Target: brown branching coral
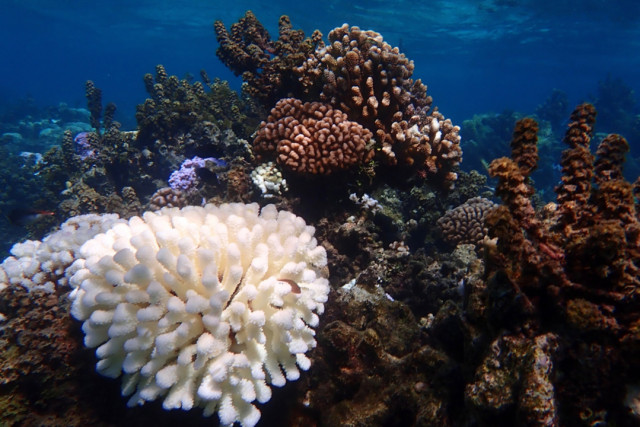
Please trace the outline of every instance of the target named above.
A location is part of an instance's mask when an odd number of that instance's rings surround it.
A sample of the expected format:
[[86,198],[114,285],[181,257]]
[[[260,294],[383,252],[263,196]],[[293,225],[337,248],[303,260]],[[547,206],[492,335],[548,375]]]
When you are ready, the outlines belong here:
[[352,120],[356,120],[372,130],[376,125],[376,120],[380,120],[380,124],[384,124],[397,113],[401,113],[410,106],[414,111],[430,106],[431,98],[426,95],[426,88],[420,81],[411,79],[415,65],[404,55],[384,41],[382,36],[377,32],[364,30],[344,24],[342,27],[336,28],[329,33],[327,45],[317,50],[297,71],[301,75],[310,72],[315,73],[315,69],[319,67],[323,72],[322,85],[320,99],[345,111]]
[[212,83],[205,71],[201,73],[204,83],[196,81],[192,83],[186,79],[180,79],[174,75],[169,76],[162,65],[157,65],[155,77],[149,73],[144,76],[145,87],[150,96],[144,103],[137,106],[136,116],[139,130],[138,142],[142,145],[150,147],[158,140],[165,143],[171,143],[176,137],[191,133],[196,136],[206,122],[210,122],[222,129],[232,128],[238,135],[249,134],[243,127],[243,122],[251,118],[252,113],[250,105],[240,98],[237,93],[230,89],[227,83],[216,79]]
[[97,133],[100,133],[102,127],[105,131],[114,125],[114,116],[116,109],[115,103],[108,103],[104,109],[104,118],[102,115],[103,110],[102,105],[102,91],[96,87],[93,81],[89,80],[85,82],[85,92],[87,100],[87,105],[90,112],[90,119],[91,125]]
[[426,93],[426,86],[419,80],[411,79],[415,64],[396,48],[383,41],[382,35],[373,31],[365,31],[346,24],[329,32],[329,44],[321,46],[296,70],[303,84],[321,86],[317,89],[305,88],[310,94],[320,90],[319,98],[346,113],[350,119],[359,123],[373,132],[379,147],[380,161],[390,165],[411,166],[424,172],[433,179],[443,181],[447,187],[457,178],[452,170],[461,160],[459,129],[435,109],[430,111],[432,100]]
[[562,171],[561,184],[556,188],[557,198],[561,213],[560,220],[564,227],[569,227],[580,222],[589,223],[590,212],[591,208],[588,202],[591,195],[594,157],[590,150],[589,144],[592,136],[596,113],[595,108],[590,104],[582,104],[575,109],[571,116],[569,126],[564,141],[569,145],[569,149],[563,152],[561,161]]
[[[609,135],[600,144],[594,157],[589,148],[595,120],[595,109],[590,104],[582,104],[573,112],[564,141],[570,146],[562,155],[562,180],[557,189],[557,209],[546,209],[541,213],[536,212],[530,200],[533,190],[527,178],[536,163],[530,144],[535,141],[535,125],[529,121],[517,125],[512,144],[512,158],[494,159],[488,171],[499,180],[496,191],[505,204],[488,215],[487,222],[490,236],[498,238],[496,247],[487,246],[486,279],[490,316],[494,330],[503,330],[503,339],[516,340],[525,348],[534,349],[540,338],[550,333],[564,352],[544,356],[560,359],[553,369],[563,370],[561,378],[549,373],[544,392],[551,412],[540,418],[533,412],[527,416],[527,423],[545,425],[543,420],[554,420],[560,415],[573,419],[587,409],[595,411],[605,408],[617,417],[627,412],[622,407],[622,384],[639,381],[637,361],[620,365],[619,360],[638,360],[640,348],[640,311],[640,224],[633,185],[623,180],[622,171],[627,144],[620,135]],[[478,376],[473,388],[467,388],[467,398],[472,402],[483,397],[475,392],[486,387],[491,378]],[[517,388],[532,396],[543,391],[525,384],[508,385],[511,396]],[[521,367],[512,367],[511,377],[524,374]],[[498,408],[490,402],[477,400],[477,406]],[[524,401],[512,403],[525,412]],[[555,388],[549,389],[550,381],[556,381]],[[533,160],[522,162],[523,156]],[[557,412],[559,407],[564,408],[564,413]]]
[[380,165],[406,167],[446,189],[450,189],[457,178],[455,170],[462,158],[459,130],[435,108],[431,108],[432,101],[421,81],[412,79],[415,64],[396,48],[386,43],[379,33],[345,25],[330,31],[326,46],[317,30],[310,38],[304,38],[302,32],[291,30],[291,24],[287,16],[280,19],[280,36],[278,41],[271,41],[263,27],[250,11],[239,22],[232,25],[229,33],[219,20],[215,25],[220,45],[217,53],[223,62],[237,74],[242,73],[250,93],[270,108],[279,98],[294,97],[306,102],[322,102],[345,113],[350,121],[358,123],[372,133],[375,140],[375,153]]
[[537,139],[538,125],[534,119],[527,118],[517,121],[511,144],[513,158],[518,165],[523,175],[528,176],[536,169],[538,160]]
[[276,154],[278,163],[290,170],[305,174],[330,174],[337,171],[350,169],[354,166],[362,164],[370,159],[372,154],[370,146],[371,132],[364,128],[360,124],[350,121],[345,113],[326,104],[316,102],[307,104],[295,98],[281,99],[272,110],[267,121],[262,123],[254,141],[254,151],[259,155]]
[[303,30],[293,30],[289,17],[281,16],[279,23],[279,39],[274,41],[263,26],[251,11],[247,11],[244,16],[227,31],[222,21],[215,21],[214,26],[219,46],[216,52],[219,59],[237,75],[241,75],[247,86],[247,92],[252,96],[262,101],[264,105],[270,107],[279,99],[290,96],[296,96],[297,76],[293,73],[293,69],[301,64],[313,51],[321,39],[321,34],[317,32],[313,34],[311,38],[305,38]]

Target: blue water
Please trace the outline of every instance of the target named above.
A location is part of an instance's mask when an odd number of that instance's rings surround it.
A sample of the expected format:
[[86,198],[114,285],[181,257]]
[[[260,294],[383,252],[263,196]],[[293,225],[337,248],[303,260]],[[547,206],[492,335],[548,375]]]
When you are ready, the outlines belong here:
[[280,14],[289,15],[295,28],[301,28],[309,35],[316,27],[325,34],[345,22],[381,33],[390,44],[398,46],[416,65],[415,76],[423,79],[440,110],[458,123],[476,113],[509,110],[531,112],[556,88],[566,92],[572,104],[589,99],[597,92],[597,84],[609,75],[620,79],[640,94],[640,3],[636,0],[593,0],[579,1],[559,0],[423,1],[344,1],[328,0],[321,2],[255,1],[153,0],[88,2],[64,0],[3,0],[0,21],[0,110],[30,96],[38,105],[56,105],[63,101],[72,106],[85,106],[84,82],[91,78],[103,91],[103,100],[117,103],[120,121],[133,128],[135,106],[146,98],[141,77],[161,62],[170,74],[182,76],[186,73],[197,75],[203,67],[210,75],[229,80],[235,88],[240,82],[215,57],[217,45],[212,26],[213,20],[222,19],[228,27],[250,8],[275,38]]

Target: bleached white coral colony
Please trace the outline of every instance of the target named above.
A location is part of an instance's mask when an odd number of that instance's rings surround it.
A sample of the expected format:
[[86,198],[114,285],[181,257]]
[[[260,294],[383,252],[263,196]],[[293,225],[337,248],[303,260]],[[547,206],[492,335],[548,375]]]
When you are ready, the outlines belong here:
[[239,422],[244,426],[254,426],[261,414],[251,402],[267,402],[271,396],[270,384],[280,386],[299,377],[299,369],[308,370],[310,362],[305,353],[316,345],[314,328],[318,323],[330,290],[326,275],[326,252],[313,236],[315,230],[301,218],[270,205],[260,209],[257,204],[226,204],[218,206],[167,208],[125,221],[115,221],[106,232],[95,235],[76,250],[74,262],[66,269],[73,292],[72,315],[83,322],[86,346],[97,347],[97,371],[109,377],[123,375],[122,395],[130,395],[129,406],[163,398],[164,409],[202,407],[206,416],[217,412],[223,425]]

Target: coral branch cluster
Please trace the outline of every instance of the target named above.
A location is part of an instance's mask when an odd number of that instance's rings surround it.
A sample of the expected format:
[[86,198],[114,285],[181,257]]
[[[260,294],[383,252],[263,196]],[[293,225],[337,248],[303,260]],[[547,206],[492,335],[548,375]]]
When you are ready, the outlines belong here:
[[295,67],[300,65],[321,40],[322,35],[317,31],[309,38],[305,38],[303,30],[293,30],[289,17],[281,16],[279,23],[279,38],[275,41],[271,40],[270,36],[264,27],[251,11],[247,11],[244,16],[227,31],[222,21],[215,21],[214,27],[219,45],[216,53],[219,59],[237,75],[241,75],[246,84],[246,89],[249,94],[270,107],[281,98],[293,95],[290,91],[296,87],[297,77],[293,71]]
[[[486,273],[490,318],[494,330],[503,329],[504,336],[532,349],[541,337],[550,335],[565,351],[551,352],[544,357],[556,359],[563,372],[554,389],[546,387],[548,419],[559,416],[554,402],[561,400],[566,416],[579,416],[584,408],[610,408],[622,405],[621,384],[640,380],[633,372],[638,363],[622,363],[622,360],[638,359],[640,314],[638,309],[640,290],[640,209],[633,196],[633,186],[622,177],[622,170],[628,145],[621,135],[612,134],[602,139],[594,157],[589,148],[596,114],[594,107],[583,103],[573,112],[564,141],[569,147],[563,154],[561,162],[563,176],[557,189],[557,201],[537,212],[531,200],[534,190],[528,174],[536,167],[535,140],[536,124],[530,119],[523,119],[517,124],[512,143],[512,158],[499,158],[490,163],[489,173],[499,180],[495,191],[505,203],[487,216],[490,237],[497,238],[497,245],[487,247]],[[469,400],[487,397],[488,376],[477,371],[475,383],[467,389]],[[535,394],[541,390],[523,389],[523,393]],[[573,382],[571,386],[564,386],[563,381]],[[525,401],[518,402],[523,411]],[[606,378],[604,383],[591,383]],[[586,387],[594,392],[584,393]]]
[[[330,31],[326,46],[317,30],[310,39],[303,39],[302,31],[292,31],[287,16],[280,19],[280,38],[275,43],[250,11],[238,23],[233,24],[229,33],[219,21],[215,25],[220,45],[217,54],[235,73],[242,73],[251,93],[270,107],[281,98],[296,97],[302,102],[320,102],[345,115],[351,121],[359,124],[373,135],[375,156],[361,156],[358,162],[349,163],[350,168],[376,158],[381,165],[408,167],[447,188],[451,187],[457,176],[454,170],[461,160],[459,127],[455,126],[435,108],[431,109],[432,100],[421,81],[412,79],[415,64],[397,49],[385,42],[379,33],[345,25]],[[276,143],[264,144],[264,127],[275,128],[280,116],[272,110],[271,118],[262,124],[255,146],[264,156],[267,147],[275,150]],[[280,152],[273,152],[274,157],[286,168],[301,173],[331,173],[336,168],[300,168],[297,160],[290,165]],[[310,155],[309,161],[317,162],[318,151],[301,151],[303,157]],[[321,145],[320,156],[335,152],[332,148]]]
[[[302,75],[303,82],[312,80],[303,78],[306,74],[321,75],[320,99],[344,111],[350,118],[362,124],[373,132],[381,148],[381,159],[388,164],[414,165],[425,168],[431,174],[436,174],[441,169],[450,169],[461,160],[460,139],[458,135],[459,128],[454,126],[435,109],[429,112],[433,99],[426,94],[426,87],[420,79],[413,81],[414,63],[396,48],[385,42],[380,34],[345,25],[329,32],[328,45],[320,48],[296,71]],[[448,181],[456,180],[454,176],[448,174],[443,178]]]

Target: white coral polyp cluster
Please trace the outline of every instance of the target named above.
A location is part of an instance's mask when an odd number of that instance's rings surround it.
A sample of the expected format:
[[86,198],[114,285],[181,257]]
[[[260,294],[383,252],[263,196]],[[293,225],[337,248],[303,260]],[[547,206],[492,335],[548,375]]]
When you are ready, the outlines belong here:
[[262,198],[271,198],[277,195],[281,195],[289,189],[286,181],[283,177],[281,172],[274,162],[269,161],[258,166],[251,172],[251,179],[254,184],[261,192]]
[[31,291],[38,289],[53,293],[58,285],[66,285],[67,279],[65,275],[67,268],[75,261],[75,252],[88,240],[110,228],[115,223],[124,221],[115,214],[98,215],[94,214],[74,216],[62,224],[59,230],[51,234],[41,241],[29,240],[14,245],[10,251],[12,255],[4,260],[0,266],[0,290],[8,286],[21,286]]
[[313,236],[314,228],[306,225],[303,219],[269,205],[260,210],[257,204],[228,204],[219,206],[167,208],[115,224],[107,232],[97,235],[80,247],[70,270],[74,271],[69,284],[74,285],[72,315],[83,322],[85,345],[96,348],[97,371],[110,378],[124,373],[122,393],[130,396],[130,406],[161,398],[165,409],[203,407],[205,415],[217,412],[222,424],[230,425],[237,421],[246,427],[258,423],[260,412],[251,402],[267,402],[271,396],[270,384],[281,387],[288,380],[295,380],[311,366],[306,352],[316,345],[314,335],[329,292],[328,282],[323,273],[327,264],[326,253]]

